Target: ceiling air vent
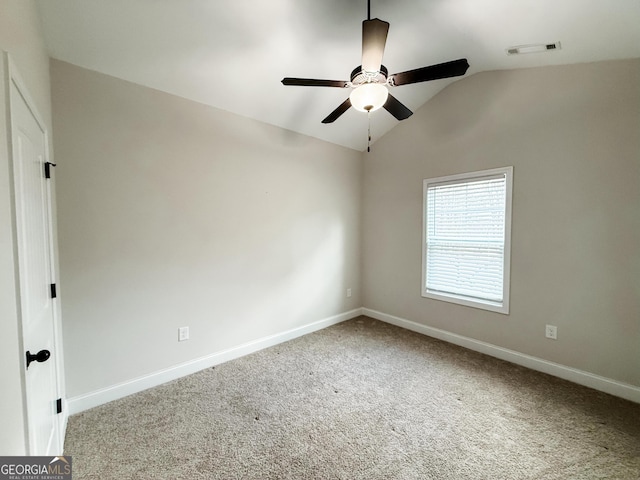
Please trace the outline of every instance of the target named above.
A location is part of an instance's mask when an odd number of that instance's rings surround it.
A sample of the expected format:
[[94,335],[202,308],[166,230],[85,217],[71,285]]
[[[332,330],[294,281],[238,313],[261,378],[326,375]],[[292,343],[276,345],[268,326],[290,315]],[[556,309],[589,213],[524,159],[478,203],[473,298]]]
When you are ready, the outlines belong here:
[[562,49],[560,41],[552,43],[544,44],[534,44],[514,46],[507,48],[506,51],[508,55],[514,55],[543,52]]

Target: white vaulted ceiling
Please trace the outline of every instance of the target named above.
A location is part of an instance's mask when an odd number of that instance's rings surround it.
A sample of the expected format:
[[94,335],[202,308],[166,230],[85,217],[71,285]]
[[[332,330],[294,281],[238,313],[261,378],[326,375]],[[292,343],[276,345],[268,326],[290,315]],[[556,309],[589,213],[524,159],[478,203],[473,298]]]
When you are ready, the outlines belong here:
[[[361,23],[367,16],[367,0],[237,0],[226,2],[219,0],[38,0],[47,44],[51,57],[354,149],[363,150],[366,146],[367,115],[351,109],[331,125],[320,122],[349,95],[348,89],[283,86],[280,82],[284,76],[340,80],[349,80],[350,71],[361,63]],[[486,70],[521,68],[640,57],[640,0],[371,0],[371,17],[391,22],[383,63],[393,73],[465,57],[471,66],[466,76]],[[396,87],[391,91],[395,97],[414,111],[456,78]],[[506,55],[505,48],[516,45],[558,42],[562,44],[561,50],[516,56]],[[374,141],[400,122],[381,109],[370,116]]]

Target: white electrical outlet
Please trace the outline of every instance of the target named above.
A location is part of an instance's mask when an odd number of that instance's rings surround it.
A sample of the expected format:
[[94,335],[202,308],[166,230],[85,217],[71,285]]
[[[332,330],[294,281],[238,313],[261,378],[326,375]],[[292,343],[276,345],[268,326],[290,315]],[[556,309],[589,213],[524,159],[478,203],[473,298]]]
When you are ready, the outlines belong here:
[[551,325],[546,325],[545,334],[546,338],[557,340],[557,326]]
[[188,326],[186,327],[180,327],[178,330],[179,335],[178,336],[178,341],[185,341],[189,339],[189,328]]
[[352,295],[352,289],[350,288],[348,288],[346,292],[346,296],[349,297],[353,296]]

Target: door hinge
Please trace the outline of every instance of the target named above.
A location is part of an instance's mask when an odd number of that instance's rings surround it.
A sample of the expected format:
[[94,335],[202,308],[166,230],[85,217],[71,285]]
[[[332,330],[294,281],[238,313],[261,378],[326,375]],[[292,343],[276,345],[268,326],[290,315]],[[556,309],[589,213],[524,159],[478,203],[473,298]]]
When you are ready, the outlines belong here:
[[51,177],[51,172],[50,168],[51,166],[55,167],[57,165],[51,162],[46,162],[44,163],[45,177],[46,179],[50,179]]
[[51,284],[50,285],[50,289],[51,297],[52,299],[57,298],[57,290],[56,285],[57,284],[53,283]]
[[62,399],[60,398],[56,400],[56,410],[57,414],[63,413],[62,412]]

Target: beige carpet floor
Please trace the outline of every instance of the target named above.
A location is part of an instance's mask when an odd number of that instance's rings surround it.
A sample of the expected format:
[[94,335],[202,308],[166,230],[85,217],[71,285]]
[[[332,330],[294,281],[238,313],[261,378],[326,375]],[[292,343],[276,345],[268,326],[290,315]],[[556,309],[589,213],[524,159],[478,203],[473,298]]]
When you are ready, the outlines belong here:
[[640,479],[640,405],[364,317],[358,318],[70,417],[64,453],[73,456],[74,479],[476,479]]

